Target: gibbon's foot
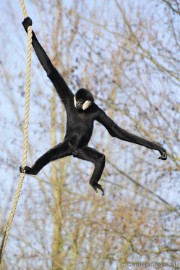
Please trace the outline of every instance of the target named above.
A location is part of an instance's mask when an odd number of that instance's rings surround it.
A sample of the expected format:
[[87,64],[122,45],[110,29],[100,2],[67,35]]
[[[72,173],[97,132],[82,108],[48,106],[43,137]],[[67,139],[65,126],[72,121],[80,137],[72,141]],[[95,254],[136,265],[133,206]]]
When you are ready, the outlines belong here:
[[21,173],[29,174],[36,175],[36,174],[31,168],[27,166],[23,167],[21,165],[20,170]]
[[167,158],[167,155],[166,150],[164,150],[160,152],[161,156],[160,155],[159,159],[164,160],[168,159]]
[[104,196],[104,190],[101,185],[97,184],[99,183],[93,183],[95,184],[92,183],[91,185],[94,189],[96,192],[97,194],[98,190],[98,189],[102,191],[102,196]]

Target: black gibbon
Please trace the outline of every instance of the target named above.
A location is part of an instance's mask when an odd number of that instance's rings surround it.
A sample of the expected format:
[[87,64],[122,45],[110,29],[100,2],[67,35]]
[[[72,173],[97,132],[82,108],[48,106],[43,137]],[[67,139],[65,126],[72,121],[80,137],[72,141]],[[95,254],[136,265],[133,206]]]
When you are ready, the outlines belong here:
[[[94,120],[100,122],[108,131],[110,135],[119,139],[147,147],[147,148],[156,150],[160,152],[160,156],[159,159],[166,160],[167,156],[166,151],[160,145],[132,134],[119,127],[116,123],[107,116],[104,111],[95,104],[93,96],[89,90],[83,88],[79,89],[75,95],[72,92],[56,68],[54,67],[46,53],[40,44],[34,32],[33,31],[32,43],[37,56],[40,62],[54,86],[59,96],[65,107],[67,115],[66,133],[63,142],[57,145],[48,151],[38,159],[32,167],[20,167],[20,172],[23,173],[35,175],[46,165],[50,162],[71,155],[80,159],[88,161],[93,163],[95,167],[89,183],[97,193],[98,188],[104,195],[104,191],[102,187],[98,182],[102,174],[105,164],[105,155],[88,146],[92,134]],[[24,19],[23,24],[26,31],[29,26],[32,25],[32,21],[29,17]]]

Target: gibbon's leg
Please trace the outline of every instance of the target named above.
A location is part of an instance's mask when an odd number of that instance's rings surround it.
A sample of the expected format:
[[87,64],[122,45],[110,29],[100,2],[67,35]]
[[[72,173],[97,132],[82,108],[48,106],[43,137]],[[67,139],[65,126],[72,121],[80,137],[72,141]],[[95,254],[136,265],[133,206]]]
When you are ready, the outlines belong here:
[[50,162],[64,157],[72,154],[72,150],[68,144],[68,142],[64,142],[62,143],[61,143],[56,146],[48,151],[39,158],[32,167],[30,167],[26,166],[25,168],[21,167],[20,168],[20,172],[23,173],[35,175],[46,165]]
[[80,149],[78,149],[78,153],[77,157],[83,160],[89,161],[93,163],[95,166],[95,168],[92,175],[90,180],[90,184],[94,189],[97,193],[97,189],[99,189],[102,191],[102,195],[104,195],[104,191],[102,187],[98,182],[102,174],[105,164],[105,156],[101,153],[100,153],[94,149],[89,147],[84,147]]

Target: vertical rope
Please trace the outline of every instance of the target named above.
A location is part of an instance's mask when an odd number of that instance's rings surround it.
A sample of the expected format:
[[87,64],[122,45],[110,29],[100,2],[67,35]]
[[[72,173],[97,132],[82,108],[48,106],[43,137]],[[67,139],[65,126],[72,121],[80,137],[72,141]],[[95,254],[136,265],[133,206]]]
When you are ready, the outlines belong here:
[[28,15],[25,4],[23,0],[20,0],[20,4],[22,9],[22,12],[24,16],[24,18],[28,17]]
[[[27,59],[26,80],[26,91],[25,102],[24,123],[24,133],[23,152],[22,163],[22,167],[25,167],[27,164],[27,159],[28,139],[28,132],[29,118],[30,98],[30,85],[31,65],[31,58],[32,38],[32,26],[28,26],[28,38]],[[16,211],[18,201],[20,196],[25,175],[24,173],[21,173],[17,188],[12,206],[12,207],[6,227],[0,250],[0,264],[2,263],[2,259],[5,249],[8,238],[13,221],[14,216]],[[24,17],[28,16],[26,8],[23,0],[20,0],[20,5],[21,3],[22,10]]]

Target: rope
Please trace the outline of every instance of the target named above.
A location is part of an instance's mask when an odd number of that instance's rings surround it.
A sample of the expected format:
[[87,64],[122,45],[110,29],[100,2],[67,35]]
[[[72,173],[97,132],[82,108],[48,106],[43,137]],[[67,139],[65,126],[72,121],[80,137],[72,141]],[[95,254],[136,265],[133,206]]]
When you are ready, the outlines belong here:
[[[23,150],[22,167],[25,167],[27,164],[27,159],[28,139],[28,132],[29,118],[30,98],[30,85],[31,65],[31,58],[32,38],[32,26],[28,26],[28,38],[27,59],[26,80],[26,92],[25,103],[24,124],[24,135]],[[25,175],[24,173],[21,173],[14,199],[8,221],[6,227],[0,250],[0,264],[2,263],[2,259],[5,249],[6,245],[10,232],[10,231],[17,206],[18,201],[20,196]],[[22,10],[24,17],[28,17],[27,11],[23,0],[20,0],[20,5],[21,3]]]

